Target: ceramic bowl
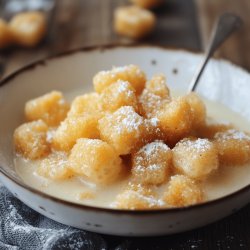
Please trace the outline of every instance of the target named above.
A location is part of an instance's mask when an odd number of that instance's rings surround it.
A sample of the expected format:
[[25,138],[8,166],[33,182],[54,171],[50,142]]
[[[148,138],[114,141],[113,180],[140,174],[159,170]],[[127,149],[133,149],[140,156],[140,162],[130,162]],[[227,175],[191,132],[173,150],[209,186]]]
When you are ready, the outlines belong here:
[[[95,73],[101,70],[110,68],[114,65],[119,66],[133,63],[138,65],[150,76],[155,73],[161,72],[166,74],[171,88],[186,90],[197,66],[202,59],[202,55],[192,53],[181,50],[175,50],[150,46],[107,46],[99,48],[86,48],[34,63],[23,68],[2,81],[0,89],[0,115],[1,119],[0,128],[0,180],[13,194],[30,207],[42,214],[54,220],[74,227],[107,234],[130,236],[149,236],[176,233],[199,227],[215,221],[232,213],[244,206],[250,201],[250,185],[225,197],[202,204],[181,208],[168,209],[149,211],[138,211],[116,210],[81,205],[59,199],[36,190],[24,183],[15,172],[13,161],[13,150],[12,135],[15,128],[22,122],[24,105],[26,101],[50,91],[56,89],[66,93],[72,90],[81,88],[88,91],[92,88],[92,78]],[[199,84],[198,91],[208,99],[221,102],[235,111],[240,113],[250,120],[250,101],[249,95],[250,91],[250,74],[226,61],[212,60],[209,64]]]

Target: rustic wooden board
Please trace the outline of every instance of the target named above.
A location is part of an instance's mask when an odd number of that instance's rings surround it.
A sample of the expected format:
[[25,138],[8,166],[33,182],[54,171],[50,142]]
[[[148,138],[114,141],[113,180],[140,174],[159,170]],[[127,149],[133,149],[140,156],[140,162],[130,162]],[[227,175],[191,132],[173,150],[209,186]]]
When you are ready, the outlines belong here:
[[250,205],[237,213],[218,222],[201,228],[183,233],[173,235],[158,237],[136,238],[113,237],[105,236],[111,250],[116,246],[115,250],[250,250]]
[[216,54],[218,57],[227,59],[245,68],[250,71],[250,14],[250,0],[241,0],[237,1],[233,0],[196,0],[198,12],[200,29],[202,34],[202,39],[204,48],[208,42],[208,38],[214,23],[217,17],[221,14],[225,12],[231,12],[239,15],[244,21],[244,25],[240,31],[236,34],[235,34],[220,48]]
[[[128,4],[127,0],[93,0],[89,1],[83,0],[57,0],[56,10],[53,13],[53,18],[49,26],[49,36],[46,41],[40,46],[34,49],[16,49],[11,51],[7,59],[7,65],[5,75],[26,64],[49,55],[58,53],[70,49],[84,46],[105,44],[112,43],[130,43],[133,41],[117,36],[113,31],[113,12],[116,7]],[[191,49],[200,49],[201,45],[199,37],[198,27],[196,20],[195,10],[193,1],[188,0],[168,0],[161,8],[155,11],[158,18],[156,29],[147,39],[140,42],[158,44],[162,45],[180,47]]]

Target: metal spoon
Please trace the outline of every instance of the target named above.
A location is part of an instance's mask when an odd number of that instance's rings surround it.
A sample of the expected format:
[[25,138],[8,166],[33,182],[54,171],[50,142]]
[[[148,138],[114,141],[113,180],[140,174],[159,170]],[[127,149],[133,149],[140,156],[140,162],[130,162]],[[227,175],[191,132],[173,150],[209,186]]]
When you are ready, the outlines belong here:
[[213,29],[211,39],[209,43],[209,45],[206,51],[204,60],[199,67],[190,84],[188,88],[188,93],[194,91],[195,91],[196,88],[200,78],[204,70],[207,63],[217,49],[230,35],[241,27],[243,23],[242,19],[238,16],[230,13],[223,13],[225,14],[221,15],[214,28]]

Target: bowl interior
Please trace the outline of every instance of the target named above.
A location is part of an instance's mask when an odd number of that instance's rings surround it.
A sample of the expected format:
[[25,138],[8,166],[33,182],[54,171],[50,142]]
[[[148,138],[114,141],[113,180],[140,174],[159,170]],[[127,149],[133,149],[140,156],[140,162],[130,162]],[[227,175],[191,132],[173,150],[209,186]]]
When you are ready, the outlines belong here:
[[[25,102],[52,90],[60,90],[66,94],[75,90],[79,90],[78,95],[92,90],[92,78],[98,71],[102,70],[109,69],[113,66],[121,66],[129,64],[137,64],[146,72],[149,78],[156,73],[164,73],[167,77],[168,84],[172,89],[186,90],[191,79],[198,65],[202,59],[202,55],[192,53],[180,50],[173,50],[155,47],[146,46],[136,47],[121,47],[117,47],[109,48],[81,50],[50,59],[44,61],[27,67],[16,74],[4,80],[0,89],[0,115],[1,119],[0,128],[0,167],[14,179],[20,179],[16,174],[14,169],[12,136],[14,130],[24,119],[23,113]],[[246,108],[250,106],[250,75],[243,70],[225,61],[211,60],[199,83],[198,92],[208,99],[220,102],[244,116],[250,122],[250,109]]]

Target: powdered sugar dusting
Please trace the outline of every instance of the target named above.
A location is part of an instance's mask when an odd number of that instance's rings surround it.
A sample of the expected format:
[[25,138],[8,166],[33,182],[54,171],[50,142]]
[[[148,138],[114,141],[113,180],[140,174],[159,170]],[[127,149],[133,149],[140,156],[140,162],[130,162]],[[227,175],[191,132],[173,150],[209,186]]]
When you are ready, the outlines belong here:
[[189,148],[190,150],[194,150],[198,152],[204,152],[211,148],[212,144],[208,139],[203,139],[199,138],[195,140],[193,140],[185,139],[180,142],[178,143],[180,143],[184,146]]
[[[111,207],[119,207],[124,203],[127,205],[129,205],[129,209],[133,209],[131,210],[138,209],[146,209],[163,207],[166,204],[160,199],[158,199],[152,195],[147,195],[143,194],[139,191],[129,190],[127,190],[125,191],[119,195],[117,197],[116,201],[111,204]],[[138,206],[139,203],[139,208]]]
[[145,167],[141,165],[137,165],[135,168],[137,169],[135,169],[137,173],[145,173],[146,171],[152,174],[154,174],[155,171],[158,171],[162,169],[162,165],[160,164],[152,164],[148,165],[145,169]]
[[134,96],[134,92],[130,89],[131,87],[130,88],[130,83],[126,81],[118,80],[117,83],[119,85],[117,89],[117,95],[124,94],[125,94],[129,97],[130,97]]
[[169,161],[171,153],[170,148],[165,144],[161,141],[155,141],[146,145],[137,152],[134,157],[133,160],[132,174],[135,179],[136,180],[145,184],[155,184],[157,185],[163,183],[165,179],[167,174],[167,170],[169,166]]
[[117,132],[116,133],[120,134],[125,130],[128,132],[139,131],[141,126],[143,125],[143,118],[136,113],[133,108],[133,107],[128,106],[124,106],[114,113],[117,115],[117,122],[114,127],[113,129]]
[[250,140],[250,136],[245,133],[244,132],[233,129],[229,129],[231,130],[228,130],[224,132],[220,132],[215,135],[215,139],[227,140],[231,139],[238,140]]
[[117,89],[119,93],[121,93],[128,90],[129,86],[129,82],[120,80],[119,81],[118,79],[117,84],[119,84],[119,85],[118,89]]
[[146,105],[146,104],[151,106],[153,105],[155,107],[160,107],[162,102],[162,98],[158,96],[146,89],[144,89],[142,94],[139,99],[139,102]]
[[148,169],[151,171],[156,171],[162,168],[161,167],[161,166],[157,164],[152,164],[148,166]]
[[151,92],[147,89],[145,88],[139,98],[139,100],[138,100],[145,114],[148,118],[153,117],[155,117],[155,114],[161,110],[164,106],[165,104],[169,102],[169,100],[168,99],[164,99],[157,95]]
[[152,126],[156,127],[156,125],[157,127],[159,123],[159,119],[155,117],[154,117],[149,120]]
[[63,152],[52,152],[54,153],[50,154],[48,158],[43,159],[40,163],[39,167],[37,169],[36,174],[37,174],[44,177],[50,178],[55,180],[58,179],[63,179],[69,176],[70,174],[69,175],[68,163],[67,154]]
[[55,130],[51,130],[53,129],[49,130],[48,129],[46,136],[46,141],[49,143],[51,143],[53,139],[55,132]]
[[157,154],[158,154],[159,151],[164,151],[166,152],[171,149],[166,145],[166,144],[161,141],[157,141],[159,140],[155,141],[146,145],[142,148],[140,150],[138,153],[139,154],[141,154],[146,157],[152,157],[152,155]]

